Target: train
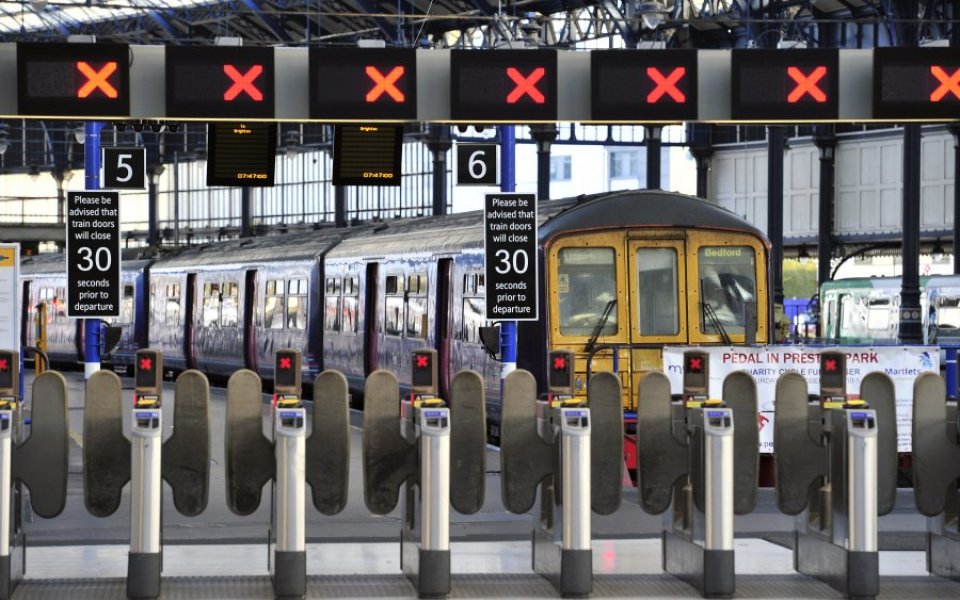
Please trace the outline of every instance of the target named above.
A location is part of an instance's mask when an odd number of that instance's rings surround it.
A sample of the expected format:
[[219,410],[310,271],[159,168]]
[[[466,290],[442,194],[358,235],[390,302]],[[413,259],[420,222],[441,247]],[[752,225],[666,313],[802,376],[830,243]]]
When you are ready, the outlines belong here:
[[[128,250],[122,264],[122,315],[112,323],[123,331],[118,345],[103,364],[118,370],[131,369],[136,349],[148,347],[163,351],[165,368],[174,372],[194,368],[223,379],[242,367],[253,370],[266,380],[273,378],[273,352],[286,347],[302,350],[304,381],[311,381],[323,369],[338,369],[347,377],[356,404],[366,376],[377,368],[395,372],[403,390],[410,386],[412,351],[424,348],[437,349],[440,395],[447,396],[452,375],[463,368],[478,371],[486,382],[488,430],[493,442],[499,437],[501,363],[481,333],[486,328],[483,214],[478,212],[377,222],[209,243],[156,254]],[[543,387],[548,349],[564,349],[575,353],[577,395],[585,394],[589,372],[617,371],[623,384],[623,405],[628,421],[635,416],[637,383],[644,372],[661,368],[664,345],[740,344],[769,341],[771,315],[767,266],[770,244],[762,232],[734,213],[705,200],[673,192],[646,190],[609,192],[538,203],[538,278],[539,320],[517,323],[517,367],[531,371]],[[54,364],[73,365],[83,360],[82,326],[66,316],[64,256],[25,257],[22,265],[24,345],[35,345],[37,305],[47,304],[47,353]]]

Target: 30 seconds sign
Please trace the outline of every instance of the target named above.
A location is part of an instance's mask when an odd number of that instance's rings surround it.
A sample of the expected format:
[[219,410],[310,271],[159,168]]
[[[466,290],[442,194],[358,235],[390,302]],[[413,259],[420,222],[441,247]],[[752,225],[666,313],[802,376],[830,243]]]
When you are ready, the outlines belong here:
[[68,193],[66,238],[67,242],[67,317],[94,318],[118,317],[120,313],[120,236],[119,191],[88,190]]
[[536,200],[534,194],[517,194],[502,193],[486,195],[484,218],[485,240],[486,314],[487,320],[538,320],[537,252],[538,237]]

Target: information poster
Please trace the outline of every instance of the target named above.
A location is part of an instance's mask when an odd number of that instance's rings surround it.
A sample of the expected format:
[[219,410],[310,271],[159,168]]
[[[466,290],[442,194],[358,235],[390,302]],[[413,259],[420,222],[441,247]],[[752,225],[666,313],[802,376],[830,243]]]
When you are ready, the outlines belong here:
[[19,317],[21,309],[19,294],[20,290],[19,281],[19,244],[0,244],[0,349],[9,350],[19,352],[20,343]]

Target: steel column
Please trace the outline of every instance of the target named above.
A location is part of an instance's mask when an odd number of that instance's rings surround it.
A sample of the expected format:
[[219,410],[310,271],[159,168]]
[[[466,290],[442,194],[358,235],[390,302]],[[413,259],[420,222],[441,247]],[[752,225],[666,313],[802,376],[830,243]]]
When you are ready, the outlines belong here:
[[555,124],[530,125],[530,133],[537,146],[537,201],[543,201],[550,199],[550,166],[551,148],[558,135],[559,131]]
[[347,219],[346,198],[346,187],[341,185],[334,186],[334,218],[336,227],[346,227],[348,223]]
[[[515,158],[516,134],[514,125],[504,125],[499,127],[501,150],[501,191],[507,193],[515,192],[516,185]],[[501,368],[501,382],[516,368],[517,332],[517,321],[502,321],[500,332],[500,351],[502,359]]]
[[646,145],[646,189],[661,189],[661,142],[662,126],[647,126],[644,128]]
[[[96,121],[86,121],[85,126],[84,161],[85,177],[85,190],[91,190],[100,189],[100,137],[104,123]],[[100,319],[84,319],[84,373],[85,379],[89,378],[92,374],[100,370],[100,339],[101,323]]]
[[904,344],[923,344],[922,319],[920,301],[919,273],[920,229],[921,125],[914,123],[904,124],[903,163],[902,234],[902,281],[899,332],[900,341]]
[[773,304],[782,305],[784,300],[783,287],[783,175],[784,149],[784,128],[780,126],[769,126],[767,130],[768,154],[768,221],[767,234],[772,245],[770,263],[770,273],[773,295]]
[[834,221],[835,171],[835,153],[837,141],[833,124],[819,125],[814,140],[819,152],[820,168],[819,187],[818,263],[818,287],[830,279],[831,269],[831,259],[833,250],[832,241],[832,233]]
[[433,216],[444,216],[447,212],[447,154],[452,147],[449,126],[443,125],[430,125],[430,134],[426,144],[433,156],[432,191],[433,205],[432,212]]
[[[953,262],[953,274],[960,274],[960,260],[958,260],[958,249],[960,249],[960,186],[954,185],[953,203],[954,207],[953,240],[952,246]],[[960,125],[951,125],[950,130],[954,137],[954,161],[955,179],[960,173]],[[955,38],[960,35],[960,27],[954,27],[955,32]]]

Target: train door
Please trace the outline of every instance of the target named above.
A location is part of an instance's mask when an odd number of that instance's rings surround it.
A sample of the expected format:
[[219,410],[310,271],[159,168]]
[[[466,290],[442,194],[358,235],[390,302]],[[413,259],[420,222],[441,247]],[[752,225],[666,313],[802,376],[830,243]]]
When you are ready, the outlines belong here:
[[366,377],[378,368],[379,327],[378,314],[379,282],[379,263],[371,262],[366,265],[364,324],[364,373]]
[[37,326],[34,319],[30,317],[34,314],[32,304],[32,300],[30,295],[31,283],[28,279],[22,282],[21,309],[21,316],[20,314],[21,329],[20,334],[22,346],[29,346],[34,345],[33,341],[36,337],[36,330]]
[[186,291],[184,302],[185,312],[183,322],[184,326],[183,335],[183,350],[186,363],[187,369],[196,369],[195,341],[195,322],[194,322],[196,310],[195,304],[196,300],[196,273],[187,273]]
[[684,239],[627,239],[627,269],[630,309],[628,313],[630,343],[633,349],[630,356],[633,390],[644,372],[661,366],[660,346],[667,344],[684,344],[688,342],[687,299],[685,291],[686,268],[685,243]]
[[257,270],[248,270],[245,274],[243,321],[242,320],[243,334],[243,344],[246,368],[257,372],[258,363],[257,354],[257,329],[255,325],[255,318],[257,303]]
[[452,309],[451,305],[452,267],[452,258],[443,258],[438,260],[437,271],[437,288],[435,317],[436,321],[436,348],[439,359],[439,384],[441,397],[449,399],[449,392],[451,361],[451,329]]

